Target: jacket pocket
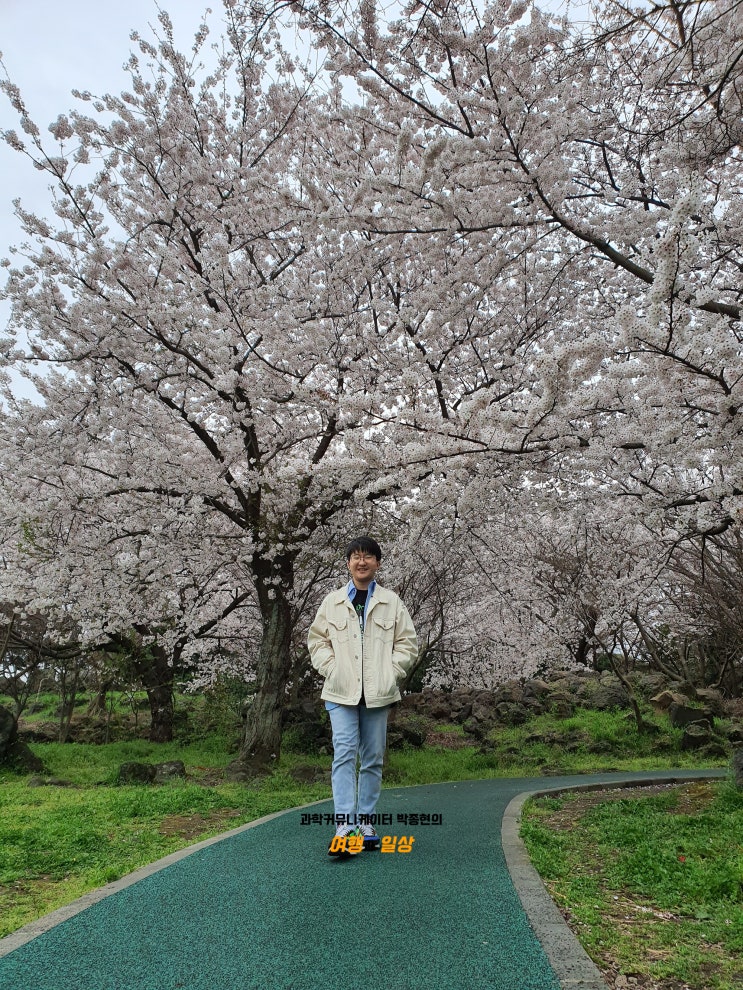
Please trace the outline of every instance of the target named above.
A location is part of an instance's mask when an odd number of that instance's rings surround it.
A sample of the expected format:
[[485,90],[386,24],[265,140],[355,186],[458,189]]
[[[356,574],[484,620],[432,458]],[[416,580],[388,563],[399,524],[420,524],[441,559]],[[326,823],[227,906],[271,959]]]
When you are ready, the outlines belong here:
[[344,616],[342,617],[332,617],[328,618],[328,628],[331,641],[332,644],[340,643],[348,641],[348,618]]
[[397,682],[391,659],[385,656],[378,665],[378,695],[381,697],[388,697],[396,692],[397,688]]
[[379,697],[387,697],[394,695],[397,689],[397,683],[392,661],[392,651],[395,621],[393,617],[373,614],[370,631],[373,642],[373,650],[377,675],[377,690]]
[[386,644],[391,643],[393,637],[394,627],[394,618],[382,617],[377,618],[377,616],[373,614],[371,622],[375,639],[382,643]]
[[343,664],[349,649],[349,630],[348,619],[344,617],[332,617],[328,619],[328,630],[334,655],[334,659],[326,678],[326,688],[331,692],[337,694],[344,694],[347,680],[344,669],[347,663]]

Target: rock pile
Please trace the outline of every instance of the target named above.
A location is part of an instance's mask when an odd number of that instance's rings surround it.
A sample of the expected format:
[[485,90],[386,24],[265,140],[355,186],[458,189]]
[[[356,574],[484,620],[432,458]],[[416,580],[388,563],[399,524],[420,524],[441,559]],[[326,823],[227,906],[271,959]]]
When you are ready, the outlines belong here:
[[0,707],[0,765],[10,766],[14,769],[37,773],[42,772],[44,768],[41,760],[35,756],[26,743],[18,738],[18,728],[17,721],[13,715],[8,709]]
[[[569,718],[578,706],[595,710],[630,709],[631,699],[627,689],[611,671],[599,673],[588,670],[556,670],[544,677],[520,681],[512,680],[489,690],[462,688],[447,692],[429,689],[404,697],[391,727],[393,749],[397,742],[395,733],[411,745],[422,745],[420,721],[459,723],[466,733],[482,744],[493,728],[522,725],[538,714],[550,713],[560,718]],[[684,729],[683,749],[698,749],[705,747],[708,755],[715,755],[709,747],[717,747],[720,756],[726,753],[724,741],[718,734],[717,720],[723,712],[723,697],[718,691],[675,681],[669,688],[666,676],[650,672],[632,674],[630,682],[637,698],[649,702],[660,712],[667,712],[672,725]],[[743,743],[743,726],[734,725],[728,734],[728,742],[734,745]]]
[[688,693],[666,689],[649,700],[657,710],[667,712],[670,721],[673,726],[684,730],[681,747],[683,751],[706,747],[708,755],[726,756],[726,749],[715,731],[715,719],[722,714],[722,695],[711,689],[693,689]]
[[[533,717],[548,712],[563,718],[570,717],[578,705],[600,710],[630,708],[630,697],[615,675],[607,672],[599,675],[592,672],[557,670],[544,679],[537,678],[520,681],[511,680],[491,690],[463,688],[447,692],[426,689],[421,693],[404,696],[400,708],[438,721],[449,721],[461,724],[466,732],[478,739],[484,738],[491,729],[497,726],[514,726],[523,724]],[[659,681],[653,683],[656,688],[662,685]]]

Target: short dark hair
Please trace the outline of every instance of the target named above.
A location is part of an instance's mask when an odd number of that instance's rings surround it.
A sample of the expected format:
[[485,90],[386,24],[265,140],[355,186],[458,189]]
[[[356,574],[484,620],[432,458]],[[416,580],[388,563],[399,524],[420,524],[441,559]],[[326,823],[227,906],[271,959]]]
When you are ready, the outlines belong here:
[[364,536],[353,539],[348,545],[346,549],[346,561],[350,560],[352,553],[359,552],[371,554],[379,561],[381,561],[382,553],[380,546],[375,540],[369,537]]

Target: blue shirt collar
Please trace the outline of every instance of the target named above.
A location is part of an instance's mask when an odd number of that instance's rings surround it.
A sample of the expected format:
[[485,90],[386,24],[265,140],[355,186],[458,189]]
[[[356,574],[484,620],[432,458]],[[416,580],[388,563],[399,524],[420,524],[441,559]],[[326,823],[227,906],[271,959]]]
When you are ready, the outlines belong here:
[[[348,583],[346,590],[349,601],[353,602],[357,590],[352,579]],[[367,603],[371,598],[376,585],[376,581],[372,580],[367,591]]]
[[[373,595],[376,583],[373,579],[367,590],[367,597],[364,605],[363,618],[359,621],[361,622],[362,638],[363,636],[363,630],[366,623],[367,615]],[[348,598],[352,605],[356,596],[357,590],[352,580],[350,580],[347,586],[347,592]]]

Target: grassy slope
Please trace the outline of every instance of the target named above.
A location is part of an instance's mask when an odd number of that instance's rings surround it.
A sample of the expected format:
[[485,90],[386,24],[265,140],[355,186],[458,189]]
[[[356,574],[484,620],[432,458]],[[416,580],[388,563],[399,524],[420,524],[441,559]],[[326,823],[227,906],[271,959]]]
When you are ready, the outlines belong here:
[[[299,785],[282,770],[251,788],[225,783],[208,787],[209,774],[226,763],[225,757],[208,748],[154,745],[142,742],[103,746],[42,744],[32,746],[54,778],[66,780],[71,786],[45,786],[29,788],[26,777],[0,776],[0,937],[87,892],[196,841],[282,809],[329,796],[327,785]],[[171,759],[185,760],[189,779],[158,786],[114,784],[119,764],[128,761],[160,762]]]
[[640,986],[676,988],[680,985],[708,990],[733,990],[743,985],[743,795],[730,781],[721,783],[699,782],[669,789],[651,796],[570,795],[527,802],[523,814],[522,834],[533,862],[589,953],[605,972],[633,975]]

